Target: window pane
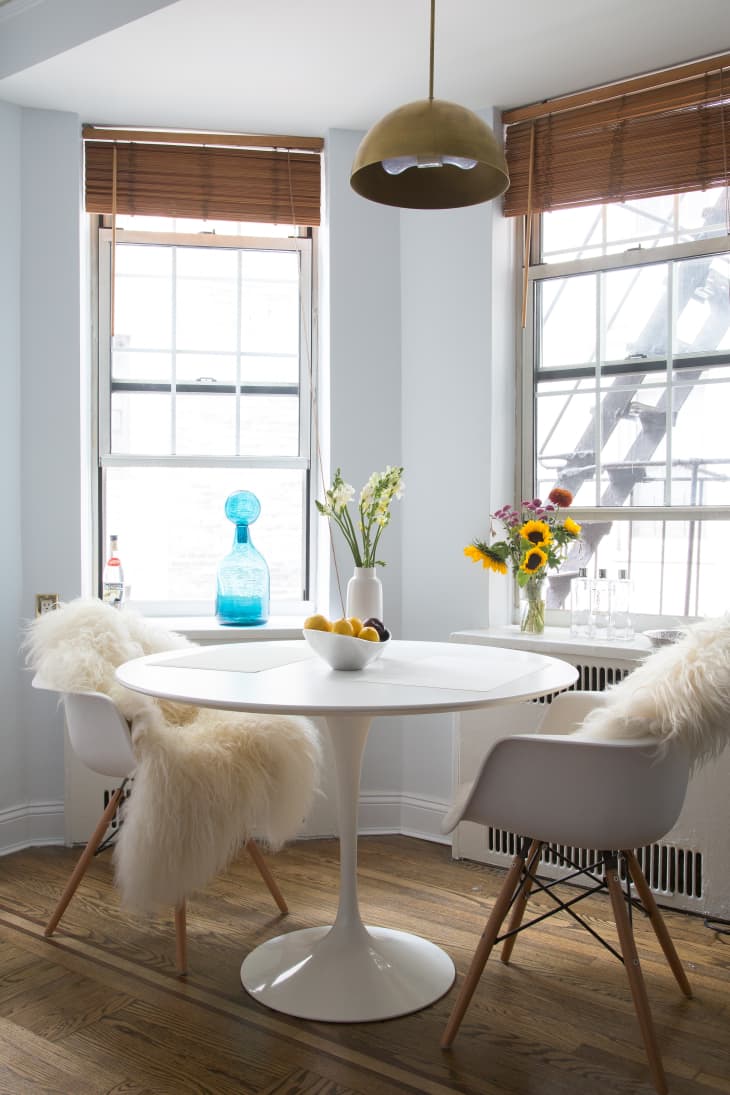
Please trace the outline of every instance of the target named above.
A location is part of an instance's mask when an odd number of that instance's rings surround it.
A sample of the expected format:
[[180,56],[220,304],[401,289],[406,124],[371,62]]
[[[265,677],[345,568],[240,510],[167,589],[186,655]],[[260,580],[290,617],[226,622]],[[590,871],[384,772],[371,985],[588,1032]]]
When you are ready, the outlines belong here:
[[221,353],[190,353],[178,352],[175,356],[176,382],[180,384],[199,383],[215,383],[225,385],[236,385],[236,355]]
[[298,289],[296,285],[262,282],[244,282],[242,289],[241,312],[241,348],[248,353],[264,354],[271,353],[294,355],[298,353],[299,337],[299,312]]
[[677,312],[674,347],[674,353],[704,353],[730,348],[730,295],[728,290],[730,275],[730,259],[725,255],[684,261],[676,264],[678,289]]
[[725,521],[663,522],[616,521],[582,523],[582,551],[574,553],[566,568],[566,577],[549,578],[548,606],[567,608],[569,604],[570,574],[575,574],[578,566],[587,566],[589,576],[596,576],[599,568],[607,569],[609,578],[617,576],[620,569],[626,569],[632,582],[631,608],[634,613],[676,616],[716,616],[727,608],[724,602],[718,604],[718,591],[725,587],[726,560],[730,523]]
[[204,393],[198,394],[178,393],[176,397],[176,455],[210,455],[217,456],[236,455],[235,438],[236,395]]
[[541,215],[543,262],[560,262],[618,253],[640,245],[644,249],[726,235],[725,187],[679,195],[665,195],[644,199],[549,212]]
[[597,357],[596,330],[597,326],[596,308],[597,278],[595,274],[543,281],[539,287],[537,323],[540,329],[538,368],[558,368],[595,361]]
[[298,384],[299,376],[299,364],[298,357],[293,354],[270,355],[244,354],[241,358],[241,384],[248,384],[255,383],[266,384],[277,383]]
[[112,394],[111,423],[111,452],[119,454],[163,455],[171,453],[171,398],[169,394],[155,393],[135,393],[120,392]]
[[544,499],[558,480],[573,493],[576,505],[591,506],[596,505],[596,461],[597,439],[595,431],[595,387],[593,381],[578,381],[560,382],[540,382],[538,389],[536,404],[537,482],[536,496]]
[[118,244],[116,249],[115,306],[115,322],[114,327],[116,342],[126,348],[141,349],[164,349],[170,346],[172,327],[172,302],[171,285],[172,255],[170,249],[144,245]]
[[673,395],[676,421],[672,437],[672,503],[676,505],[707,505],[714,506],[730,504],[730,447],[728,443],[728,424],[730,420],[730,383],[726,380],[715,380],[716,370],[705,370],[702,375],[710,379],[692,384],[681,383],[684,370],[679,375],[680,382],[676,384]]
[[666,357],[667,335],[667,264],[658,264],[608,272],[600,276],[604,297],[605,361],[620,361],[635,357]]
[[112,377],[117,380],[132,380],[151,383],[163,383],[170,384],[172,373],[172,359],[169,352],[134,352],[115,349],[112,356]]
[[234,250],[211,248],[176,248],[176,344],[180,350],[203,350],[236,351],[236,309],[238,252]]
[[251,539],[271,569],[271,600],[301,599],[303,590],[305,472],[285,470],[150,468],[108,468],[106,472],[107,530],[120,536],[119,550],[132,600],[169,601],[201,600],[209,602],[211,614],[214,610],[217,564],[231,549],[235,527],[225,518],[224,507],[227,496],[237,490],[252,490],[261,502],[261,516],[251,527]]
[[299,402],[297,396],[254,396],[246,395],[241,398],[240,455],[293,456],[299,452]]

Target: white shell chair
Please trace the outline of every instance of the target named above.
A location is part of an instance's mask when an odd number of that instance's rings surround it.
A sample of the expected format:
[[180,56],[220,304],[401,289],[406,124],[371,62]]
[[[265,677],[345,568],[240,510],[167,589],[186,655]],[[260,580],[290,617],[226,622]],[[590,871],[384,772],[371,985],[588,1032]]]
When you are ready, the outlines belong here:
[[[96,692],[61,692],[70,743],[77,756],[91,770],[121,781],[114,791],[76,865],[44,931],[45,937],[50,937],[58,925],[94,855],[101,844],[120,803],[127,782],[134,774],[137,762],[132,746],[130,726],[109,696]],[[245,846],[259,870],[280,911],[288,913],[288,906],[255,841],[249,838]],[[184,900],[175,909],[176,965],[179,975],[187,972],[186,907]],[[32,682],[34,688],[52,691],[39,678],[35,677]]]
[[[693,993],[634,850],[659,840],[672,828],[682,808],[689,775],[689,759],[680,747],[658,752],[656,740],[586,740],[570,736],[591,708],[606,701],[605,694],[572,692],[559,695],[547,710],[539,734],[509,736],[497,742],[483,762],[474,782],[462,788],[442,827],[449,833],[462,819],[517,833],[522,839],[482,935],[444,1031],[441,1048],[450,1048],[492,950],[496,942],[504,941],[501,960],[508,963],[518,932],[531,925],[522,923],[530,891],[535,883],[556,902],[549,915],[571,906],[598,888],[608,890],[632,997],[656,1090],[662,1094],[668,1091],[618,866],[622,858],[679,986],[688,998]],[[605,884],[590,874],[593,889],[580,891],[571,901],[562,902],[552,893],[553,881],[543,885],[535,875],[543,844],[601,851],[595,858],[605,864]],[[499,933],[510,909],[510,918],[505,933]],[[564,731],[560,736],[549,732],[559,727]],[[586,927],[571,907],[567,910]]]

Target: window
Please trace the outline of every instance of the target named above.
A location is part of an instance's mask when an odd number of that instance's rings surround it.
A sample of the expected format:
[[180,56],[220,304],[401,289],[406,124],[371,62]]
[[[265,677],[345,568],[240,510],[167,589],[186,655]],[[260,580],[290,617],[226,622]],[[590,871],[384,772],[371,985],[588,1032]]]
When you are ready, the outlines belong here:
[[573,491],[575,516],[583,525],[585,542],[550,583],[548,605],[565,608],[572,574],[581,566],[606,568],[612,576],[625,567],[633,580],[635,612],[676,616],[716,615],[727,607],[716,598],[726,583],[726,547],[730,530],[730,254],[725,186],[546,212],[535,216],[529,270],[523,365],[523,497],[544,496],[557,484]]
[[262,512],[250,535],[270,567],[272,612],[300,611],[310,595],[309,551],[312,431],[311,424],[313,239],[293,227],[117,216],[115,245],[109,227],[99,230],[99,420],[98,443],[100,551],[116,533],[131,600],[150,611],[211,612],[215,597],[216,566],[232,545],[233,528],[224,515],[225,498],[234,490],[249,489],[259,497]]

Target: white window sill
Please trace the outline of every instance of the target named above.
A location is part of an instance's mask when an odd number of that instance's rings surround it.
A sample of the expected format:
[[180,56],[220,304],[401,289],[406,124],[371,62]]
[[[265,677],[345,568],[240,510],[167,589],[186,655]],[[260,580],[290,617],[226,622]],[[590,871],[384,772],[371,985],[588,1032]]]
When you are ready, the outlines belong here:
[[548,655],[571,654],[580,654],[584,656],[604,656],[610,653],[615,658],[634,661],[644,657],[652,651],[652,645],[646,635],[636,634],[632,640],[608,640],[571,638],[567,627],[546,626],[543,635],[522,633],[517,624],[506,627],[455,631],[451,633],[450,640],[456,642],[500,646],[516,649],[528,649],[543,652]]
[[184,636],[193,642],[203,644],[265,640],[297,639],[302,637],[303,616],[287,616],[271,617],[265,624],[238,626],[221,624],[215,617],[198,616],[176,617],[165,617],[156,616],[147,618],[153,623]]

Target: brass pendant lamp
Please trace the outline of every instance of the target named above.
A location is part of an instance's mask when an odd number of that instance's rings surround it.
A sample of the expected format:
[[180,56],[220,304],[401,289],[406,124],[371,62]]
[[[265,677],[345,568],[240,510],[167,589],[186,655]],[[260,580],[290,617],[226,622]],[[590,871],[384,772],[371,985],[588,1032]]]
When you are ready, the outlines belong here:
[[423,209],[456,208],[480,203],[497,197],[509,187],[509,175],[504,155],[491,129],[473,112],[457,104],[433,98],[435,0],[431,1],[429,98],[406,104],[389,113],[372,127],[362,140],[355,157],[350,180],[352,188],[363,197],[382,204],[404,208]]

